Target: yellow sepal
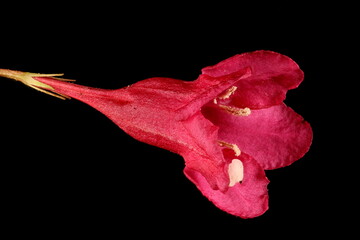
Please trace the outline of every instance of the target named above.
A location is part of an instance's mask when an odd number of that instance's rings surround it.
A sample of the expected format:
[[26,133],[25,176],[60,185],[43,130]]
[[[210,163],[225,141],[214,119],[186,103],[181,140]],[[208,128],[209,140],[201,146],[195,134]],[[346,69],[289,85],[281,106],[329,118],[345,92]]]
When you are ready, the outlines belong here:
[[56,92],[55,92],[54,88],[35,79],[34,77],[49,77],[62,81],[74,81],[76,80],[57,78],[54,77],[63,76],[63,74],[41,74],[26,72],[17,71],[5,69],[0,69],[0,77],[4,77],[12,79],[19,81],[28,86],[39,91],[50,95],[64,100],[71,98],[67,96]]

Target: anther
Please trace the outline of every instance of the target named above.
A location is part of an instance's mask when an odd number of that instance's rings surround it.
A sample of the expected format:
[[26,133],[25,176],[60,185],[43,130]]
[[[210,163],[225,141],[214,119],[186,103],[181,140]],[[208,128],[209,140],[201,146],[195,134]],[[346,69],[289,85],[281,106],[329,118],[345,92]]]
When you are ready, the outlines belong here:
[[232,87],[228,89],[222,94],[217,97],[220,99],[226,99],[230,97],[237,89],[237,88],[236,86],[232,86]]
[[228,169],[229,178],[230,180],[229,187],[233,187],[236,183],[240,182],[240,184],[243,180],[244,176],[244,167],[242,162],[238,159],[233,159],[231,163],[229,164]]
[[236,144],[233,144],[222,141],[218,141],[218,142],[221,147],[225,147],[229,148],[233,150],[235,154],[235,156],[239,156],[241,153],[240,149],[239,148]]
[[223,109],[229,113],[236,116],[248,116],[252,113],[251,112],[250,108],[239,108],[223,105],[219,105],[219,107]]

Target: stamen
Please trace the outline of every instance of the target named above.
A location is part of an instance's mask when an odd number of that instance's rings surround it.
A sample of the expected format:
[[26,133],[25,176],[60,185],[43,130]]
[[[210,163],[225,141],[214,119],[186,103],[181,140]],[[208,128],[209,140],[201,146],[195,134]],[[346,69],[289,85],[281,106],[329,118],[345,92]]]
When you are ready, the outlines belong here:
[[248,116],[252,113],[251,112],[250,108],[238,108],[224,105],[220,105],[218,106],[231,114],[235,115],[236,116]]
[[226,99],[230,97],[237,89],[237,87],[235,86],[233,86],[227,90],[222,94],[217,97],[220,99]]
[[236,183],[240,182],[241,183],[244,177],[244,170],[243,163],[238,159],[233,159],[231,163],[229,164],[228,168],[228,172],[230,180],[229,187],[233,187]]
[[218,141],[219,145],[222,147],[226,147],[231,149],[235,152],[235,156],[239,156],[241,153],[240,149],[239,148],[236,144],[233,144],[222,141]]

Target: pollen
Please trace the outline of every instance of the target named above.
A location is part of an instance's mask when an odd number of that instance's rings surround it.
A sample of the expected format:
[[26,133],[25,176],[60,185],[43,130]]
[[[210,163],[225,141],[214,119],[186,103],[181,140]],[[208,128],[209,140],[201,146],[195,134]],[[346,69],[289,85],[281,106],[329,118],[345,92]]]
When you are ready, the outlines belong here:
[[238,146],[235,144],[228,143],[224,141],[218,141],[218,142],[221,147],[225,147],[229,148],[233,150],[235,154],[235,156],[239,156],[241,153],[241,152]]
[[242,182],[244,177],[244,167],[242,162],[238,159],[233,159],[231,163],[229,164],[228,168],[228,172],[230,180],[229,187],[233,187],[236,183]]
[[252,113],[251,112],[250,108],[239,108],[230,106],[222,105],[217,105],[221,108],[231,114],[237,116],[248,116]]

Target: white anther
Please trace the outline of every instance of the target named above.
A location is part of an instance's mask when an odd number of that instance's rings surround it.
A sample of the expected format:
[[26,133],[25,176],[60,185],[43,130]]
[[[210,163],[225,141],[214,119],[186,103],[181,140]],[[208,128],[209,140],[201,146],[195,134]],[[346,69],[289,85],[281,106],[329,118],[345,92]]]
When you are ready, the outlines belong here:
[[243,163],[238,159],[233,159],[231,163],[229,164],[228,168],[228,172],[230,180],[229,187],[233,187],[235,184],[240,182],[241,183],[244,177],[244,170]]

